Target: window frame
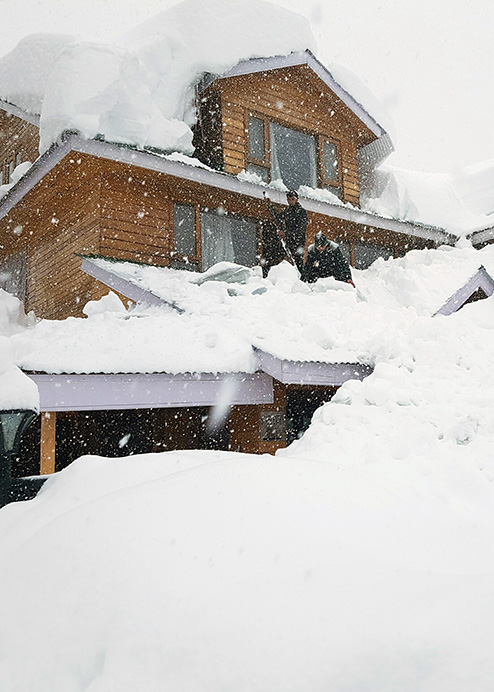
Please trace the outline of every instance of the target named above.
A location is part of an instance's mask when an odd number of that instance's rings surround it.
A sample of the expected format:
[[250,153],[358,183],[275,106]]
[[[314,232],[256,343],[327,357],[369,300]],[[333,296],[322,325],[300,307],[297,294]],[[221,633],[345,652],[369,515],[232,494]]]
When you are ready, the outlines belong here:
[[[249,165],[262,167],[267,170],[267,182],[272,182],[270,128],[270,123],[277,123],[282,126],[295,131],[313,136],[316,144],[316,176],[318,189],[338,190],[338,196],[343,196],[343,173],[341,140],[336,137],[316,132],[308,128],[294,127],[289,123],[280,119],[252,110],[246,109],[244,116],[245,148],[245,163],[247,172]],[[264,146],[265,158],[261,160],[250,155],[250,120],[251,116],[264,122]],[[326,178],[325,169],[325,155],[324,146],[327,141],[336,146],[336,158],[338,166],[338,176],[331,180]]]
[[[343,191],[342,168],[341,143],[339,139],[325,135],[318,135],[317,149],[319,170],[318,173],[318,180],[322,188],[331,190],[335,188]],[[326,142],[333,144],[336,148],[337,176],[333,179],[326,178],[325,146]]]
[[[260,261],[262,254],[262,243],[261,224],[259,218],[226,210],[224,210],[224,215],[231,217],[244,219],[255,224],[256,230],[255,236],[256,246],[256,258]],[[219,214],[217,208],[213,208],[202,205],[197,205],[197,212],[199,220],[199,231],[198,240],[200,248],[199,253],[200,251],[199,271],[205,271],[203,267],[202,250],[202,231],[201,216],[203,212],[206,213],[210,212]]]
[[[200,223],[200,209],[199,205],[186,201],[173,200],[172,213],[172,234],[170,254],[171,263],[185,264],[197,269],[201,266],[202,261],[201,252]],[[175,247],[175,206],[187,206],[194,209],[194,244],[195,246],[194,255],[189,255],[176,250]]]

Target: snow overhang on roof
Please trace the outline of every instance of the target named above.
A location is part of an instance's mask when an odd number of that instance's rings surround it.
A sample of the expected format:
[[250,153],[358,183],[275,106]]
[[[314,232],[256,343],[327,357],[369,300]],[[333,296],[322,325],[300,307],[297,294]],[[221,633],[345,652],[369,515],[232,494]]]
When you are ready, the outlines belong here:
[[259,362],[260,369],[282,383],[287,384],[331,386],[337,387],[349,380],[362,380],[373,372],[372,366],[356,363],[340,363],[304,362],[285,360],[274,356],[259,349],[255,349]]
[[36,114],[31,114],[12,104],[7,102],[0,99],[0,109],[25,121],[29,123],[38,127],[40,126],[40,116]]
[[[66,132],[58,143],[44,153],[0,201],[0,220],[5,217],[26,194],[66,156],[72,153],[84,154],[162,173],[174,177],[261,200],[267,189],[273,203],[286,204],[285,192],[243,180],[230,174],[188,164],[146,151],[134,149],[127,146],[96,140],[88,140],[73,132]],[[458,240],[456,236],[438,227],[386,218],[348,206],[326,202],[303,197],[303,205],[309,211],[332,218],[345,220],[363,226],[379,229],[432,241],[439,244],[451,244]]]
[[322,80],[378,139],[387,133],[378,122],[366,111],[364,107],[351,96],[333,77],[324,65],[317,60],[310,50],[301,52],[295,52],[285,56],[277,56],[265,58],[256,58],[240,62],[234,67],[220,75],[206,74],[199,84],[199,91],[203,90],[217,80],[237,76],[295,66],[306,65]]
[[484,267],[480,266],[476,273],[459,289],[455,292],[435,314],[449,315],[457,311],[467,303],[473,301],[473,299],[481,299],[491,296],[494,292],[494,280]]
[[40,398],[40,411],[76,411],[122,409],[165,408],[205,406],[213,406],[226,401],[230,405],[263,404],[273,403],[273,385],[271,376],[261,372],[256,373],[238,373],[219,375],[205,373],[172,375],[164,373],[142,374],[27,374],[38,386]]

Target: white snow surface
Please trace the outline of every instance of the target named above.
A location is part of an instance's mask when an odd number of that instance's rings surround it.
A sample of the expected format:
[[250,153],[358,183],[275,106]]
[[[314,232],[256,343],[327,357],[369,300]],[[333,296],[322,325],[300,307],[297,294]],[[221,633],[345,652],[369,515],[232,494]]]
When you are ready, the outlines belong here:
[[36,35],[24,38],[13,51],[0,59],[0,98],[40,116],[41,152],[45,151],[66,129],[79,131],[86,137],[102,135],[108,140],[144,147],[150,146],[191,154],[193,150],[191,126],[194,121],[194,87],[204,72],[223,73],[239,62],[254,57],[266,57],[311,49],[315,51],[315,41],[307,19],[264,0],[208,0],[208,4],[197,0],[184,0],[147,21],[119,40],[117,45],[91,43],[60,35]]
[[24,317],[20,302],[0,288],[0,410],[19,409],[39,410],[39,395],[36,384],[16,366],[15,359],[15,350],[11,338],[12,334],[23,329],[21,325]]
[[481,249],[444,247],[434,250],[412,251],[403,258],[377,261],[366,271],[353,271],[358,290],[331,278],[320,280],[310,287],[299,280],[293,267],[285,261],[272,269],[266,279],[262,278],[259,268],[249,269],[225,262],[216,265],[203,274],[101,259],[92,260],[100,267],[166,301],[163,307],[148,308],[141,306],[125,309],[116,296],[89,303],[85,309],[88,319],[71,317],[64,320],[41,320],[32,327],[22,329],[12,336],[16,351],[16,363],[25,370],[54,373],[207,372],[219,373],[256,371],[257,364],[253,348],[257,348],[284,360],[330,363],[378,363],[400,347],[402,335],[421,317],[434,323],[432,317],[458,289],[465,285],[482,264],[494,278],[494,246]]
[[[281,342],[295,331],[305,340],[307,302],[294,314],[299,298],[314,300],[336,336],[360,322],[374,336],[376,368],[363,382],[348,382],[316,414],[304,437],[273,457],[198,451],[152,454],[116,459],[85,456],[49,479],[35,500],[0,509],[0,688],[11,691],[89,692],[187,690],[321,691],[366,692],[491,692],[494,684],[494,555],[492,548],[494,517],[494,297],[465,306],[449,317],[430,314],[482,264],[492,272],[494,247],[478,251],[466,247],[412,252],[402,259],[378,262],[355,278],[362,296],[324,284],[304,293],[283,264],[265,284],[258,276],[255,284],[268,290],[252,296],[253,277],[248,271],[242,284],[213,281],[235,269],[224,265],[180,283],[171,272],[133,275],[158,291],[180,301],[184,315],[163,312],[158,319],[235,318],[235,303],[247,314],[250,300],[276,302],[278,312],[265,312]],[[87,309],[86,329],[124,313],[111,297]],[[44,320],[32,330],[16,330],[11,337],[15,350],[20,335],[58,327]],[[145,325],[156,309],[135,320]]]

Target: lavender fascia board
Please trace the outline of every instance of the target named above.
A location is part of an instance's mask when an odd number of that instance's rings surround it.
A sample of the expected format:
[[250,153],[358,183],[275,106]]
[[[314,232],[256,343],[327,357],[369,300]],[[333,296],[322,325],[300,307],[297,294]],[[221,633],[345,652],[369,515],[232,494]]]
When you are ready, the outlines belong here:
[[[150,153],[126,148],[119,145],[97,140],[86,140],[73,136],[70,140],[74,151],[112,160],[147,169],[239,194],[245,195],[262,200],[264,192],[268,191],[272,201],[281,204],[286,204],[286,197],[284,192],[240,180],[235,176],[225,173],[188,165],[184,163],[170,160]],[[445,243],[452,242],[456,237],[436,227],[399,221],[376,216],[367,212],[308,198],[303,198],[303,205],[307,210],[330,217],[351,221],[360,225],[365,225],[402,234]]]
[[1,100],[0,101],[0,109],[25,121],[38,127],[40,123],[40,116],[36,114],[32,114],[25,111],[11,103]]
[[137,303],[144,303],[152,307],[157,306],[168,305],[180,312],[184,312],[157,296],[147,289],[139,287],[135,283],[114,274],[108,270],[97,265],[88,258],[82,258],[81,270],[90,276],[98,280],[112,289],[120,293],[129,299]]
[[256,348],[256,355],[261,369],[279,381],[285,384],[298,384],[334,386],[339,386],[348,380],[353,379],[362,380],[372,372],[373,367],[354,363],[334,363],[304,362],[285,360],[276,357]]
[[465,303],[476,290],[482,289],[487,296],[491,296],[494,292],[494,280],[482,266],[472,278],[454,294],[448,300],[435,314],[449,315],[455,312],[465,304]]
[[273,379],[264,373],[235,373],[226,375],[196,375],[137,374],[131,375],[118,374],[66,375],[29,374],[30,378],[37,384],[40,395],[40,411],[74,411],[209,406],[213,406],[228,395],[230,405],[261,404],[273,403]]

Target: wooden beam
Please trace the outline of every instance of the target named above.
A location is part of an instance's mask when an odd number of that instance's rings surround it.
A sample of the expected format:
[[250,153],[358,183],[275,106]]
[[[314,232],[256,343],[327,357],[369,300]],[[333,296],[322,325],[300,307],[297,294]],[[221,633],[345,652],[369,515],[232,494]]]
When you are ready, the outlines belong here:
[[41,475],[51,474],[55,472],[55,460],[56,438],[56,412],[43,412],[41,416],[41,447],[40,470]]

